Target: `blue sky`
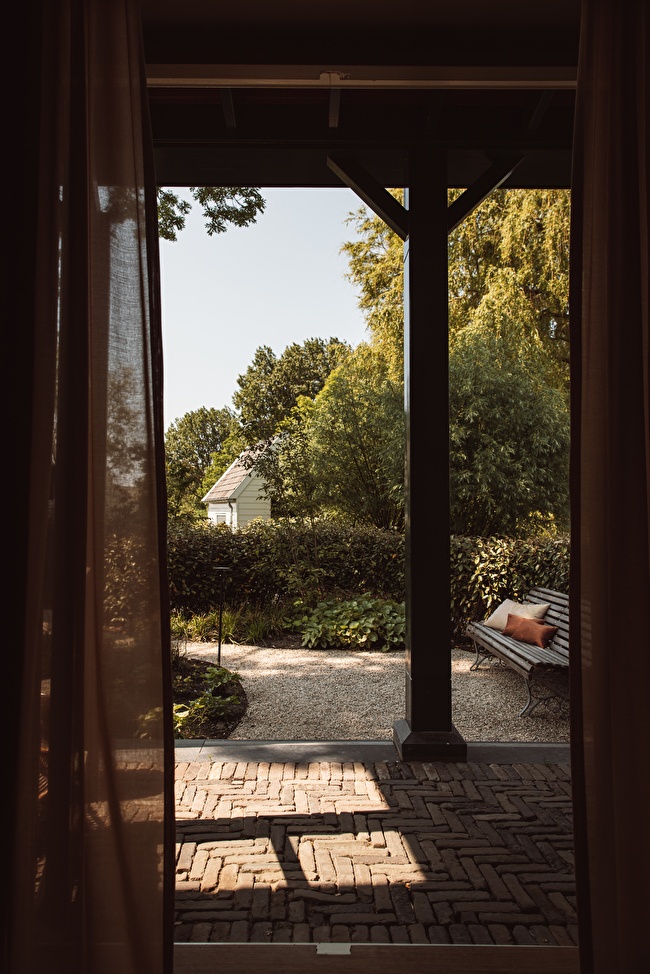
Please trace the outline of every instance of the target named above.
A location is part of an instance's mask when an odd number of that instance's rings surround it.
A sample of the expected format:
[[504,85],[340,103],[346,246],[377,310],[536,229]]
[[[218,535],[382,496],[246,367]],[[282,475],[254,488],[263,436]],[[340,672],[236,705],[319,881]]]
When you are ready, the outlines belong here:
[[161,266],[164,356],[164,428],[186,413],[201,407],[232,407],[232,396],[237,387],[237,376],[246,371],[258,346],[267,345],[279,356],[287,345],[314,337],[336,337],[355,346],[368,337],[355,288],[345,277],[348,261],[339,251],[343,242],[354,238],[353,228],[345,225],[345,217],[362,205],[350,189],[265,189],[266,209],[254,225],[208,237],[198,207],[194,207],[176,242],[161,241]]

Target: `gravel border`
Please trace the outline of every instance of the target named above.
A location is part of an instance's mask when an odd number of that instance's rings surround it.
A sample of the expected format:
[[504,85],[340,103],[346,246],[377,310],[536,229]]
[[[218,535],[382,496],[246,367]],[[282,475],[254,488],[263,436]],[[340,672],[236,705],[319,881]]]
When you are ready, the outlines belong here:
[[[221,646],[221,665],[240,674],[248,700],[248,711],[229,740],[322,741],[328,740],[373,741],[392,740],[393,723],[404,716],[405,667],[404,652],[392,652],[279,648],[226,644]],[[521,677],[501,664],[483,664],[478,671],[469,672],[475,654],[455,648],[452,652],[452,711],[454,724],[466,742],[500,742],[567,743],[569,739],[569,717],[542,704],[530,717],[519,717],[518,713],[527,700],[525,686]],[[217,663],[218,653],[214,644],[189,643],[187,654]]]

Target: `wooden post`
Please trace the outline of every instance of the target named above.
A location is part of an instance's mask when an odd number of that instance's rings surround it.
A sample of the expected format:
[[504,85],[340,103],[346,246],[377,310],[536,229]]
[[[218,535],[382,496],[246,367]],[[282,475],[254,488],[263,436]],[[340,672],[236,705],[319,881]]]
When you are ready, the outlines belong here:
[[447,243],[448,231],[446,154],[441,151],[413,151],[409,161],[409,186],[407,191],[408,231],[404,249],[404,311],[406,447],[406,701],[405,718],[394,723],[394,743],[402,760],[466,760],[466,744],[453,726],[451,710],[451,631],[450,608],[448,325],[448,284]]

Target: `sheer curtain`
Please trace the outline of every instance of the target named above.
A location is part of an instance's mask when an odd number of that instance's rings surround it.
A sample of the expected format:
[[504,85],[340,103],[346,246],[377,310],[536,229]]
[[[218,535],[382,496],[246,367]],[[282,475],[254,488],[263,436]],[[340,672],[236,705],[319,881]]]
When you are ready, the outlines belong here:
[[650,770],[647,753],[650,736],[650,491],[649,248],[648,153],[649,117],[648,4],[637,0],[587,0],[583,3],[572,193],[573,450],[572,652],[572,772],[574,792],[581,964],[583,972],[627,974],[647,969],[650,958],[647,924],[650,913],[650,852],[647,817],[650,804]]
[[14,836],[9,855],[9,909],[5,911],[4,961],[10,974],[105,974],[164,974],[171,971],[173,916],[173,751],[165,558],[161,353],[155,193],[138,5],[130,0],[53,0],[27,3],[20,15],[25,32],[23,52],[32,55],[21,107],[28,130],[22,188],[33,224],[25,223],[18,246],[28,287],[23,288],[16,356],[16,448],[21,461],[14,533],[21,547],[12,589],[20,622],[13,649],[17,656],[13,725],[20,730],[13,741],[8,800]]

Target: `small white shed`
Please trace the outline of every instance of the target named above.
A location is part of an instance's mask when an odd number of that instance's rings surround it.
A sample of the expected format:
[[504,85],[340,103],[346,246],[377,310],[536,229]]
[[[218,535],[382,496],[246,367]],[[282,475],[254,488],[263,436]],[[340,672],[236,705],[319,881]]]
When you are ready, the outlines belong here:
[[203,503],[207,505],[207,517],[215,523],[224,523],[233,529],[240,528],[256,518],[270,519],[270,499],[263,494],[264,479],[259,475],[254,467],[248,468],[241,459],[246,455],[246,450],[231,465],[202,499]]

